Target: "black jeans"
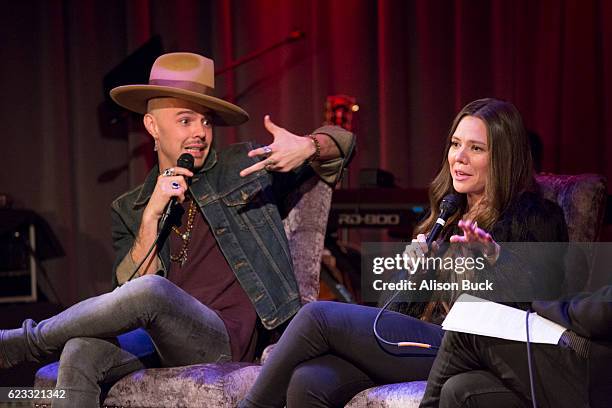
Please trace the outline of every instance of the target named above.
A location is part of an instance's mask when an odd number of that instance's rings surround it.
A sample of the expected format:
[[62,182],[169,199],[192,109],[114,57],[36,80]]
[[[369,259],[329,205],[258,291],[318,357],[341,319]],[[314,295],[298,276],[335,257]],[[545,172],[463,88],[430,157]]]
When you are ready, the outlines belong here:
[[[445,336],[430,374],[424,398],[419,408],[482,407],[508,408],[513,407],[531,407],[528,363],[525,343],[463,333],[448,331]],[[531,344],[536,400],[539,407],[588,407],[588,374],[587,360],[578,356],[573,350],[554,345]]]
[[[435,358],[435,351],[426,349],[383,347],[377,341],[372,331],[372,324],[379,309],[369,307],[332,302],[313,302],[303,307],[290,324],[266,362],[255,384],[239,407],[283,407],[286,402],[288,408],[305,407],[342,407],[357,393],[374,385],[426,379]],[[385,312],[379,322],[378,330],[381,335],[391,341],[417,341],[439,346],[444,335],[441,327],[393,312]]]

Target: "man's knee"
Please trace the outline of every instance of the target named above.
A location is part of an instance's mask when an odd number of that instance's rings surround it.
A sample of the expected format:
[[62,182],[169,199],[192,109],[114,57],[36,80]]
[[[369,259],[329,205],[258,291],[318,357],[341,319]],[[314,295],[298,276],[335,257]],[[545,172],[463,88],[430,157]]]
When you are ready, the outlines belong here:
[[448,379],[441,389],[440,398],[440,408],[460,407],[463,408],[485,408],[498,406],[501,407],[513,407],[524,406],[526,401],[522,400],[505,386],[500,379],[490,372],[485,370],[472,370],[455,375]]
[[58,374],[58,380],[63,385],[67,385],[79,387],[92,387],[96,390],[98,382],[102,380],[106,365],[104,361],[109,357],[103,348],[97,343],[105,340],[90,338],[71,338],[65,345],[60,356]]
[[81,366],[97,366],[106,360],[108,356],[99,343],[107,340],[93,338],[81,337],[69,339],[64,346],[60,358],[60,365]]
[[465,381],[462,375],[456,375],[449,378],[444,384],[441,390],[440,397],[440,408],[461,407],[466,407],[469,405],[464,405],[467,399],[466,388],[469,388],[470,384]]
[[176,288],[172,282],[162,276],[156,275],[145,275],[127,283],[121,288],[130,299],[137,302],[141,305],[149,303],[155,304],[170,298],[172,293]]

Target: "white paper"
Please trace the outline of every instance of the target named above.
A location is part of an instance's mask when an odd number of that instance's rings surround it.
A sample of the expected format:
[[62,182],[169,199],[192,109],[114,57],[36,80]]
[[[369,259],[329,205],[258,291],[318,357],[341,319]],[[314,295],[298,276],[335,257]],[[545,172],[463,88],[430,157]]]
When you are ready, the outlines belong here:
[[[521,310],[482,299],[466,294],[462,294],[453,305],[442,325],[444,330],[455,331],[517,341],[526,342],[526,311]],[[529,335],[531,343],[558,344],[561,334],[567,329],[562,326],[540,316],[535,313],[530,313],[529,320]]]

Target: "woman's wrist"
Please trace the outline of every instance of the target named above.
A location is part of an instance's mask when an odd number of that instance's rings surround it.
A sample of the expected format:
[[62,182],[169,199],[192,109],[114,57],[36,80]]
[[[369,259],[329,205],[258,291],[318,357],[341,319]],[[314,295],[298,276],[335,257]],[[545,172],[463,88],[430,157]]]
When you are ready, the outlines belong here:
[[492,242],[492,243],[484,248],[482,252],[483,257],[485,258],[490,265],[492,265],[496,263],[499,257],[501,247],[496,242]]

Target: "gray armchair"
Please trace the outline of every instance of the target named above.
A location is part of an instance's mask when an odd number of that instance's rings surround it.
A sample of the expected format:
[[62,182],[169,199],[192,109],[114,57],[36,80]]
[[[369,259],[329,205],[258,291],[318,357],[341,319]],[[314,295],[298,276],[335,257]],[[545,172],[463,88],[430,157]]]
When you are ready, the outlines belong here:
[[[234,407],[243,397],[254,382],[259,372],[260,366],[256,364],[242,363],[222,363],[218,364],[198,364],[184,367],[149,369],[137,371],[114,383],[105,397],[103,407],[161,407],[165,408],[178,407]],[[319,291],[319,279],[320,265],[329,210],[331,202],[332,189],[317,177],[313,177],[302,185],[287,198],[287,205],[291,209],[284,221],[284,227],[289,241],[295,272],[299,285],[302,302],[306,303],[317,299]],[[58,362],[42,367],[36,374],[35,387],[52,388],[56,383]],[[37,401],[48,406],[50,401]]]

